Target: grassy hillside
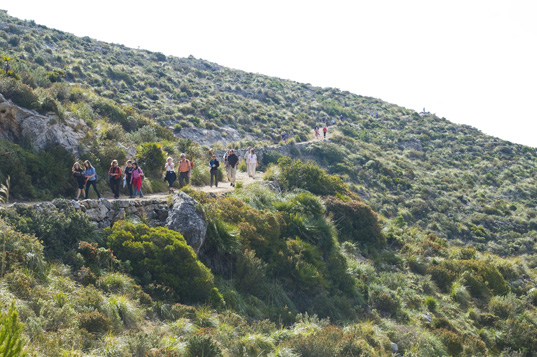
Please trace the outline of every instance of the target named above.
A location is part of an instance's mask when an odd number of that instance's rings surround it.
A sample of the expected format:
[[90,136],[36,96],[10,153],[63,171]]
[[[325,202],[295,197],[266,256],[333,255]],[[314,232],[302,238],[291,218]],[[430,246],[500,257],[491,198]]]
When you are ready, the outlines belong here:
[[[243,188],[228,197],[212,198],[189,188],[187,192],[198,200],[209,227],[207,242],[197,258],[177,232],[123,222],[104,232],[94,229],[84,216],[69,209],[42,211],[21,207],[0,211],[1,236],[4,243],[0,300],[5,317],[14,300],[27,349],[42,355],[203,355],[257,356],[384,355],[530,355],[537,349],[536,270],[537,189],[535,183],[535,149],[492,138],[471,127],[457,125],[437,116],[416,112],[372,98],[230,69],[195,58],[182,59],[78,37],[0,13],[0,93],[19,105],[43,113],[54,112],[58,120],[73,115],[90,126],[81,146],[82,158],[92,160],[103,175],[112,159],[125,160],[127,147],[134,146],[148,174],[144,189],[157,191],[164,188],[159,170],[166,156],[186,152],[199,163],[206,161],[207,149],[173,135],[190,126],[215,130],[227,126],[259,140],[233,143],[232,147],[278,143],[281,131],[294,132],[291,142],[304,141],[312,134],[312,128],[328,118],[338,118],[338,132],[330,141],[292,148],[293,158],[265,155],[266,180],[273,181]],[[69,168],[75,158],[60,146],[34,152],[28,143],[0,141],[0,182],[11,176],[12,199],[49,199],[75,192]],[[194,185],[204,184],[208,178],[202,164],[195,166]],[[315,157],[314,163],[294,159]]]

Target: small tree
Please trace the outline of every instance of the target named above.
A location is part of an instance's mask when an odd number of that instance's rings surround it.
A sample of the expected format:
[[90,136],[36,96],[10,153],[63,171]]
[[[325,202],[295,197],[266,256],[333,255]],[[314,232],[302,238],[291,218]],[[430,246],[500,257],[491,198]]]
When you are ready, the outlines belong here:
[[166,158],[165,154],[162,149],[162,145],[157,143],[146,143],[141,145],[139,160],[140,165],[147,177],[148,176],[159,176],[161,172],[164,168],[166,162]]
[[21,339],[22,325],[18,319],[18,314],[16,310],[14,302],[13,301],[7,314],[2,314],[0,317],[0,355],[8,357],[17,356],[26,356],[27,352],[23,350],[24,342],[22,338]]

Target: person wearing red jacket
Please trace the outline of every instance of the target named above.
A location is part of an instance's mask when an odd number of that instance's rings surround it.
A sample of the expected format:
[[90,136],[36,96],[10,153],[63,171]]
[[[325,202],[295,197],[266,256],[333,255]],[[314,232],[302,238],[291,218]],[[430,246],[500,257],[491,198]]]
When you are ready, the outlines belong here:
[[109,175],[109,180],[111,189],[114,195],[114,199],[118,199],[119,197],[120,182],[121,176],[121,169],[118,164],[118,160],[113,160],[110,167],[108,175]]

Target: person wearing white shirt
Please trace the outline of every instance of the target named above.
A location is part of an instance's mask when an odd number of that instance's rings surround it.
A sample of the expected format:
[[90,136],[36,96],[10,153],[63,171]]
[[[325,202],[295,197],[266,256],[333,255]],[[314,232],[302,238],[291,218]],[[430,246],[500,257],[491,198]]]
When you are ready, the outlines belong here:
[[251,148],[250,153],[247,157],[247,160],[248,174],[250,177],[254,177],[257,165],[257,157],[255,154],[253,148],[252,150]]

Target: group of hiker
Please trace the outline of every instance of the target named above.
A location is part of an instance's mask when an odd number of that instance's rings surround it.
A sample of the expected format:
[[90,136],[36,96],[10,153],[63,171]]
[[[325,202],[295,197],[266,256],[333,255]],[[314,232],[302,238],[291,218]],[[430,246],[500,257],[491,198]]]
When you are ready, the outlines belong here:
[[[89,191],[92,186],[95,191],[100,201],[102,197],[97,187],[98,177],[96,170],[92,165],[89,160],[85,160],[82,167],[78,161],[73,164],[72,171],[73,176],[76,180],[78,185],[77,196],[73,199],[80,200],[81,196],[83,200],[87,200],[89,196]],[[139,167],[137,163],[128,160],[123,171],[124,176],[124,186],[127,186],[132,199],[137,196],[143,197],[141,186],[144,175],[143,171]],[[119,165],[117,160],[112,160],[108,174],[110,186],[115,198],[119,198],[119,193],[122,170]]]
[[[129,198],[143,197],[142,186],[144,174],[138,163],[131,160],[127,161],[123,170],[117,160],[112,160],[108,174],[109,184],[115,199],[118,199],[120,194],[121,179],[123,176],[123,187],[127,187],[129,194]],[[95,169],[87,159],[82,166],[78,161],[73,164],[72,171],[73,177],[76,179],[78,186],[77,196],[73,200],[87,200],[89,195],[89,191],[92,185],[100,201],[101,195],[97,188],[98,176]],[[177,174],[173,158],[168,157],[164,167],[165,174],[164,181],[167,181],[169,193],[174,193],[173,185],[178,178],[180,188],[190,183],[191,170],[194,166],[193,161],[187,159],[185,154],[181,153],[179,162],[177,165]],[[224,164],[228,180],[231,186],[235,187],[239,158],[233,149],[229,149],[225,153],[222,159]],[[218,187],[219,168],[220,163],[211,149],[211,159],[209,163],[210,177],[211,175],[210,186]],[[257,157],[250,146],[244,156],[249,176],[254,178],[257,165]]]

